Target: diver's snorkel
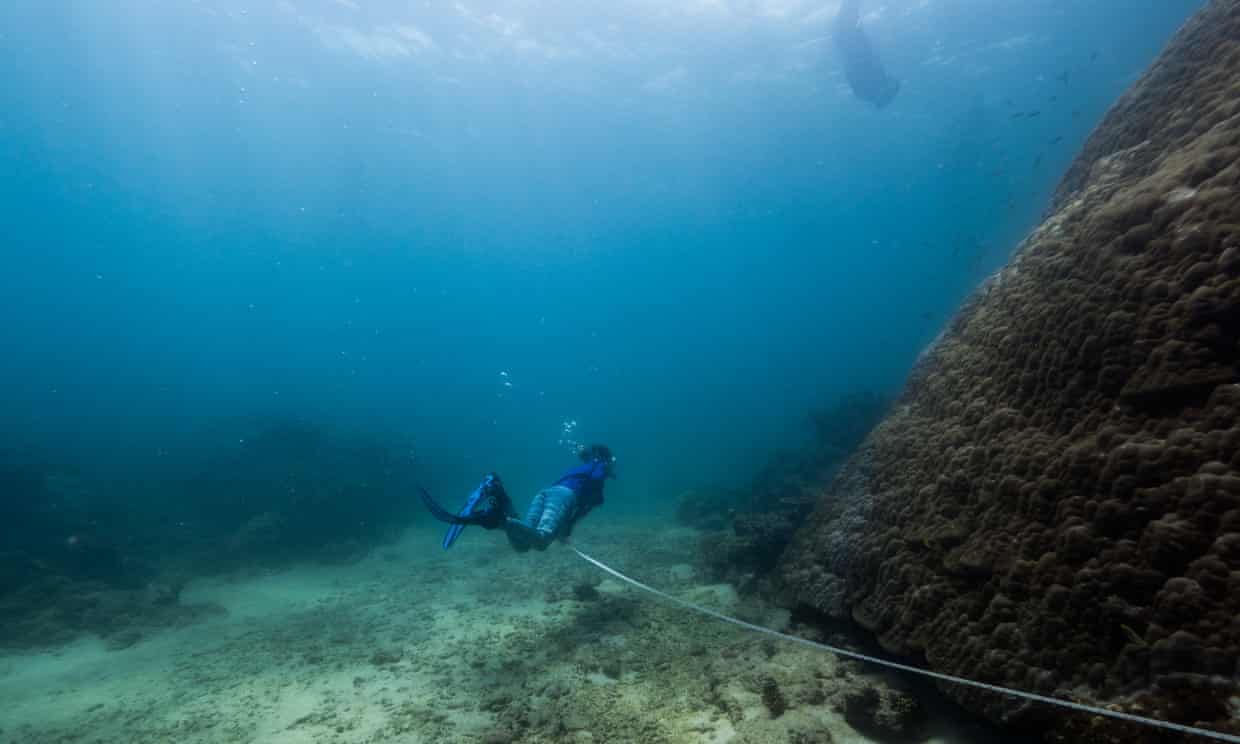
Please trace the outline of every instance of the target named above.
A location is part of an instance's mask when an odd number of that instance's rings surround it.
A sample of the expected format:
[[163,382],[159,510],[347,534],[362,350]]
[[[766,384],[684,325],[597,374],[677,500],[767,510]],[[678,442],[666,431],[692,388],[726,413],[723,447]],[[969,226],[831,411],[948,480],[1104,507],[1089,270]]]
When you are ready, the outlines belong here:
[[614,467],[617,459],[608,446],[597,444],[587,447],[583,445],[578,447],[577,453],[582,460],[591,465],[603,465],[605,477],[612,480],[617,478]]

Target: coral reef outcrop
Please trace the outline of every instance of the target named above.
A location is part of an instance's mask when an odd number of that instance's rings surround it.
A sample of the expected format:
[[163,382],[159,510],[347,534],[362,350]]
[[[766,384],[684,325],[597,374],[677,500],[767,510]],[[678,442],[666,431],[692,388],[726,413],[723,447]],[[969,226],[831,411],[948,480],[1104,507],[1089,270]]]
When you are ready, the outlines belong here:
[[241,445],[219,451],[199,473],[177,485],[182,495],[178,519],[199,526],[200,535],[211,541],[224,540],[221,561],[274,563],[310,557],[331,563],[359,556],[359,545],[374,543],[391,536],[413,521],[420,508],[405,496],[414,488],[411,464],[378,438],[352,436],[296,418],[261,422],[256,432],[242,438]]
[[[917,365],[889,414],[831,481],[806,526],[794,537],[777,570],[791,600],[865,626],[888,649],[950,673],[1239,734],[1240,612],[1240,1],[1214,0],[1180,31],[1154,65],[1108,113],[1064,178],[1044,222],[1022,243],[1009,265],[979,288]],[[994,719],[1043,729],[1050,741],[1167,741],[1153,733],[959,687],[944,687],[948,695]]]
[[355,561],[414,521],[419,507],[406,497],[413,487],[412,466],[388,442],[372,437],[347,436],[302,420],[260,420],[222,447],[217,443],[208,463],[168,482],[135,479],[113,482],[22,452],[0,452],[0,648],[37,647],[60,643],[84,633],[95,633],[114,645],[132,643],[145,631],[184,624],[215,613],[216,608],[181,605],[179,588],[186,577],[308,560],[331,565]]

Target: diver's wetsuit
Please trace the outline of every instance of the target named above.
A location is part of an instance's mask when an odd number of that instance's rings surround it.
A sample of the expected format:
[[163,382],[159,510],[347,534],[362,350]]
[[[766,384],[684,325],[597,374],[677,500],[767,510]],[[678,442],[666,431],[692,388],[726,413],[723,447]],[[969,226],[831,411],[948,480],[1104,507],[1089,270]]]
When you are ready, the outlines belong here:
[[598,460],[577,466],[564,473],[554,484],[535,495],[528,508],[524,521],[509,517],[506,524],[506,532],[510,542],[515,549],[522,552],[532,547],[543,550],[557,537],[567,537],[571,532],[573,525],[595,507],[603,503],[603,487],[608,475],[606,463]]

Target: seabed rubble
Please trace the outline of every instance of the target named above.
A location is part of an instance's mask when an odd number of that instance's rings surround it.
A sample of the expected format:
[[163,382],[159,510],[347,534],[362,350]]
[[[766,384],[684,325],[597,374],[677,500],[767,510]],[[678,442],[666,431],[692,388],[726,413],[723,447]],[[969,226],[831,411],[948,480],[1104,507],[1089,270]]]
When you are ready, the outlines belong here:
[[[226,609],[197,623],[149,635],[125,649],[90,638],[35,653],[14,653],[0,659],[0,692],[8,710],[0,727],[3,744],[41,744],[170,741],[210,744],[305,742],[348,744],[388,742],[857,742],[902,740],[951,741],[926,737],[926,711],[915,697],[853,663],[688,615],[607,579],[563,549],[519,557],[491,535],[470,533],[450,554],[439,551],[436,534],[415,529],[402,541],[349,566],[305,566],[271,573],[193,580],[184,589],[186,603],[210,603]],[[680,597],[785,630],[789,613],[707,579],[691,529],[609,528],[608,535],[582,529],[582,546]]]

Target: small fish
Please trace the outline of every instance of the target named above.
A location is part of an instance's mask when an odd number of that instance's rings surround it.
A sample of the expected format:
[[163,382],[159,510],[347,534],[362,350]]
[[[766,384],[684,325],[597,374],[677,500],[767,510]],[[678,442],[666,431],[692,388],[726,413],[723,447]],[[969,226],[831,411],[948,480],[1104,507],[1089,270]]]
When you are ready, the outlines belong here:
[[921,313],[921,318],[924,320],[929,320],[933,318],[933,313],[929,311],[924,311],[926,312]]
[[1026,116],[1028,118],[1035,118],[1041,115],[1041,110],[1034,110],[1027,113]]
[[1055,78],[1066,86],[1069,82],[1070,70],[1065,69]]
[[1090,61],[1091,63],[1096,61],[1098,56],[1098,53],[1096,50],[1092,51],[1090,57]]
[[1011,113],[1010,118],[1013,119],[1020,119],[1025,118],[1025,112],[1016,112],[1012,114]]
[[1059,135],[1061,136],[1056,136],[1050,140],[1050,144],[1053,145],[1060,143],[1063,139],[1063,136]]
[[1039,167],[1042,161],[1042,156],[1038,155],[1035,159],[1033,165],[1034,170]]

